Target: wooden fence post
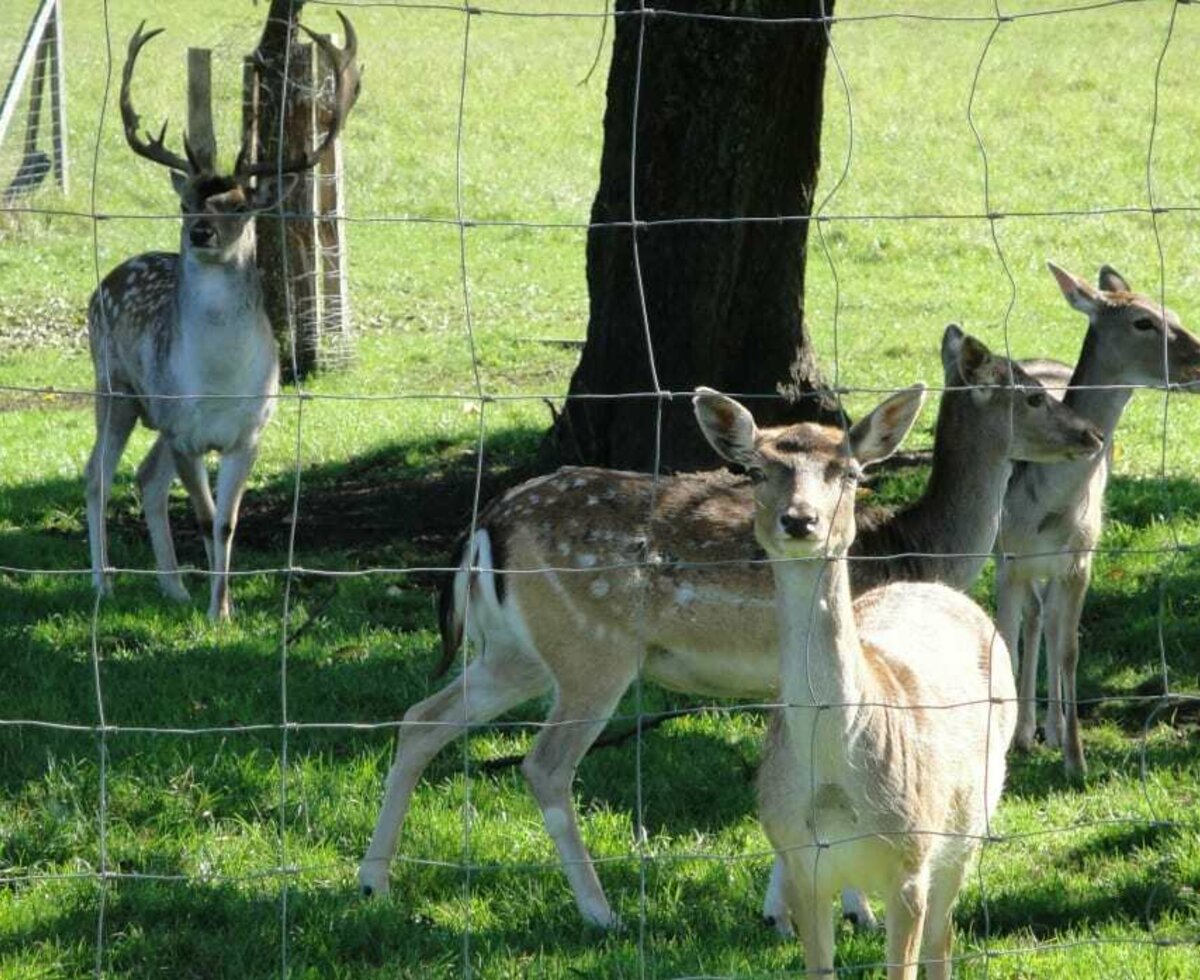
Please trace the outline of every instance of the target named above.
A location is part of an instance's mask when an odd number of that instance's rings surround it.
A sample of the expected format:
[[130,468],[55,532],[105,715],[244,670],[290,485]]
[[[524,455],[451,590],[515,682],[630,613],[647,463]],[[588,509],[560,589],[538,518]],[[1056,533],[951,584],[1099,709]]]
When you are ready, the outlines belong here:
[[[328,365],[348,362],[352,353],[348,288],[348,251],[345,231],[342,144],[340,138],[335,140],[321,157],[318,164],[318,234],[321,268],[321,360]],[[317,132],[323,132],[331,122],[333,111],[333,82],[335,67],[322,49],[318,54],[320,91],[322,97],[317,99]]]
[[[264,302],[279,341],[283,374],[289,381],[303,378],[318,370],[345,362],[350,344],[340,158],[340,141],[333,142],[312,171],[304,173],[282,208],[286,218],[269,212],[258,217],[258,264],[263,277]],[[279,156],[281,134],[284,157],[297,156],[311,149],[317,137],[325,131],[333,106],[319,95],[327,90],[333,67],[315,55],[313,46],[294,41],[301,0],[272,0],[261,43],[244,68],[243,125],[257,124],[257,135],[249,142],[264,162]],[[289,324],[295,332],[293,345]]]

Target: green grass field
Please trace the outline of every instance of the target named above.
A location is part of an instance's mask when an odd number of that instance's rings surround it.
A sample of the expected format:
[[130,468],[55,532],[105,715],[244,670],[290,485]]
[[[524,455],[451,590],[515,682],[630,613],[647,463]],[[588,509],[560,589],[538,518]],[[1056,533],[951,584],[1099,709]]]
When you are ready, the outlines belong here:
[[[215,628],[202,616],[206,579],[188,577],[195,605],[181,609],[158,597],[132,473],[149,440],[137,434],[118,476],[109,522],[118,580],[113,599],[97,608],[86,573],[82,467],[92,438],[89,364],[82,343],[85,302],[100,273],[134,251],[173,246],[176,203],[165,175],[124,148],[113,90],[99,130],[107,67],[103,4],[65,0],[72,184],[67,197],[45,189],[30,203],[44,211],[0,215],[0,978],[772,976],[803,968],[800,945],[780,940],[758,920],[769,861],[757,822],[752,777],[761,748],[758,712],[709,709],[667,722],[646,736],[640,753],[645,847],[634,846],[637,758],[632,744],[595,752],[582,764],[576,798],[601,876],[625,928],[609,936],[581,926],[539,814],[516,769],[477,771],[485,761],[521,751],[531,732],[517,724],[479,731],[438,758],[417,794],[387,902],[365,903],[354,893],[403,709],[435,688],[426,677],[438,654],[428,568],[469,518],[481,427],[486,489],[527,472],[549,415],[541,396],[562,399],[577,352],[542,340],[583,338],[585,224],[597,177],[610,31],[589,84],[581,84],[599,44],[601,20],[501,16],[497,11],[599,13],[602,0],[497,0],[471,21],[461,163],[467,231],[466,272],[481,385],[493,400],[480,418],[467,332],[455,217],[455,147],[465,19],[460,11],[380,6],[350,11],[361,35],[364,93],[346,132],[353,312],[362,329],[352,370],[317,379],[313,399],[286,399],[271,426],[245,504],[234,568],[238,619]],[[806,310],[828,376],[853,390],[940,379],[936,343],[954,320],[1013,356],[1075,358],[1085,320],[1065,306],[1043,264],[1047,258],[1092,277],[1101,261],[1200,327],[1200,8],[1180,5],[1162,64],[1154,132],[1153,202],[1172,210],[1145,214],[1156,73],[1173,5],[1152,1],[1006,22],[987,51],[972,108],[990,163],[985,202],[982,157],[966,118],[972,79],[995,22],[851,19],[833,30],[848,85],[854,139],[846,175],[813,239]],[[1189,978],[1200,975],[1200,749],[1195,703],[1159,710],[1164,655],[1173,692],[1200,692],[1200,404],[1143,391],[1130,404],[1119,433],[1103,554],[1082,623],[1081,693],[1091,774],[1084,788],[1067,784],[1056,753],[1012,759],[1009,787],[988,846],[958,910],[960,976]],[[231,0],[195,5],[109,1],[109,25],[118,69],[129,33],[143,16],[170,30],[145,52],[138,101],[146,120],[183,112],[183,50],[189,43],[215,48],[219,131],[227,159],[234,153],[238,63],[265,8]],[[822,189],[833,187],[851,149],[847,96],[832,64],[827,99]],[[849,16],[920,8],[921,12],[989,18],[992,2],[839,2]],[[882,935],[839,934],[839,965],[881,977]],[[180,494],[173,504],[182,559],[201,566],[203,555]],[[883,500],[918,493],[923,474],[901,470],[876,487]],[[3,36],[19,36],[32,2],[3,5]],[[695,705],[647,688],[646,711]],[[929,446],[936,403],[909,442]],[[300,482],[294,550],[288,552],[293,493]],[[508,721],[540,720],[545,706],[532,703]],[[1004,3],[1005,13],[1033,12],[1047,2]],[[317,5],[306,16],[331,28],[333,12]],[[852,413],[878,396],[848,395]]]

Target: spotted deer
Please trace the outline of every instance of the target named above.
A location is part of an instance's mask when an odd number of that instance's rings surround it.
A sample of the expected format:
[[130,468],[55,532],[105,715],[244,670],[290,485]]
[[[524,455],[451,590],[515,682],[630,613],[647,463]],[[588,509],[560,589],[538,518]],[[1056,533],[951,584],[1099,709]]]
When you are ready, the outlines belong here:
[[[778,654],[772,577],[750,535],[754,504],[750,479],[722,472],[659,477],[591,468],[567,468],[514,487],[480,514],[474,537],[463,545],[460,567],[442,593],[443,672],[468,633],[476,652],[461,676],[406,712],[377,824],[358,876],[367,895],[386,893],[389,866],[415,786],[428,762],[466,726],[481,724],[524,701],[552,691],[555,706],[522,765],[585,919],[603,926],[614,919],[578,829],[570,792],[576,768],[635,676],[690,695],[764,699],[777,696]],[[929,577],[966,587],[990,554],[1012,458],[1054,460],[1093,454],[1102,445],[1097,432],[1052,399],[1019,367],[952,325],[945,332],[941,351],[947,387],[938,416],[932,473],[922,498],[888,518],[876,514],[856,544],[851,573],[856,591],[886,580]],[[872,921],[865,900],[847,895],[847,910],[863,924]],[[786,931],[777,891],[771,889],[764,912]]]
[[[1063,403],[1098,428],[1111,451],[1084,459],[1052,465],[1022,464],[1016,469],[1007,489],[997,546],[997,620],[1019,671],[1020,710],[1014,745],[1025,750],[1035,743],[1038,652],[1044,625],[1047,650],[1047,708],[1045,734],[1047,745],[1063,747],[1065,771],[1076,779],[1085,775],[1086,765],[1078,723],[1076,677],[1079,654],[1079,624],[1091,574],[1093,555],[1102,531],[1102,502],[1110,470],[1112,436],[1135,386],[1187,385],[1191,392],[1200,380],[1200,340],[1182,326],[1177,315],[1151,298],[1133,291],[1123,277],[1107,264],[1100,268],[1098,288],[1051,262],[1048,266],[1068,304],[1088,317],[1088,327],[1079,358],[1064,392]],[[1061,383],[1066,366],[1046,361],[1028,364],[1030,371]]]
[[[356,38],[350,22],[342,16],[346,42],[340,51],[324,35],[311,35],[336,66],[333,117],[319,147],[283,161],[250,162],[251,136],[246,134],[232,174],[216,173],[211,160],[199,160],[185,137],[183,157],[165,146],[165,124],[158,136],[143,135],[129,92],[139,52],[160,30],[143,32],[144,22],[130,40],[119,94],[126,141],[136,154],[168,168],[183,212],[179,252],[148,252],[125,261],[106,276],[91,297],[88,313],[89,344],[96,378],[96,438],[86,469],[87,512],[93,581],[98,591],[110,591],[105,511],[114,473],[136,421],[159,433],[137,474],[161,588],[167,596],[182,601],[189,598],[179,572],[168,520],[168,493],[177,474],[187,491],[202,531],[212,576],[209,618],[226,619],[231,611],[228,581],[232,543],[240,502],[265,427],[275,408],[279,375],[275,340],[263,304],[260,276],[256,266],[255,213],[276,206],[292,190],[298,172],[312,168],[338,134],[357,93]],[[215,503],[210,489],[204,456],[215,450],[220,456]]]
[[781,862],[784,902],[802,941],[808,974],[833,975],[834,933],[830,903],[838,888],[854,883],[886,898],[888,976],[894,980],[915,980],[922,961],[931,979],[950,976],[951,913],[972,857],[985,837],[1005,780],[1005,755],[1016,721],[1015,689],[1007,651],[989,617],[965,595],[939,583],[894,583],[869,590],[853,600],[848,556],[855,533],[855,486],[863,468],[890,456],[914,421],[925,392],[920,385],[888,398],[848,431],[811,424],[760,433],[744,406],[710,389],[699,389],[694,401],[697,420],[714,449],[755,476],[753,535],[770,560],[780,653],[780,709],[773,711],[758,780],[761,823]]

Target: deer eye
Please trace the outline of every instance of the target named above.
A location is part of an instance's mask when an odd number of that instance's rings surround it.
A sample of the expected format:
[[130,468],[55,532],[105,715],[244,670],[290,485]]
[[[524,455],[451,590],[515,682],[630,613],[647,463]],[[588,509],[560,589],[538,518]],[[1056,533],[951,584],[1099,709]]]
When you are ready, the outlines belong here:
[[1134,320],[1134,328],[1140,331],[1147,331],[1154,330],[1156,325],[1153,319],[1145,317]]
[[1045,395],[1042,393],[1035,393],[1029,395],[1026,400],[1028,406],[1035,409],[1042,407],[1045,403]]

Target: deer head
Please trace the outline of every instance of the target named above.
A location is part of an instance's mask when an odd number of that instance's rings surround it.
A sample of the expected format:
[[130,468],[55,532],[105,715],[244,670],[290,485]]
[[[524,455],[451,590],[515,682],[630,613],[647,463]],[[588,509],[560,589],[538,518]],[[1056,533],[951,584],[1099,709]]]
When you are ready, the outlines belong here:
[[863,467],[886,458],[894,452],[915,421],[925,397],[924,385],[915,385],[890,397],[848,431],[809,423],[759,431],[749,411],[733,399],[707,388],[697,388],[693,403],[696,417],[708,441],[722,457],[747,469],[755,485],[755,536],[771,557],[833,557],[845,554],[855,537],[854,510],[855,488]]
[[1036,462],[1055,462],[1092,456],[1103,447],[1103,437],[1096,427],[1076,414],[1047,392],[1041,383],[1016,362],[994,354],[978,339],[964,333],[956,324],[949,324],[944,332],[941,350],[946,388],[966,386],[970,391],[957,396],[971,398],[978,410],[970,414],[969,425],[975,431],[963,431],[957,416],[952,420],[961,430],[946,433],[949,439],[986,439],[998,446],[1006,446],[1009,459]]
[[226,262],[253,249],[253,217],[256,212],[277,206],[294,188],[298,173],[312,168],[339,134],[358,94],[360,79],[356,62],[357,38],[350,21],[338,11],[345,34],[345,48],[337,49],[327,37],[301,27],[327,55],[335,68],[334,108],[328,128],[318,148],[284,160],[251,162],[253,125],[247,125],[232,174],[217,173],[210,161],[200,159],[183,135],[183,157],[165,146],[166,122],[156,137],[148,131],[142,136],[139,116],[133,108],[130,90],[137,59],[143,47],[163,30],[144,31],[144,20],[130,40],[120,88],[120,109],[127,143],[136,154],[167,167],[184,215],[180,249],[206,262]]
[[1200,341],[1182,325],[1176,313],[1147,296],[1134,292],[1124,278],[1111,266],[1103,265],[1099,271],[1098,288],[1049,261],[1048,266],[1068,304],[1089,317],[1088,343],[1096,345],[1095,356],[1102,375],[1124,383],[1159,387],[1200,382]]

